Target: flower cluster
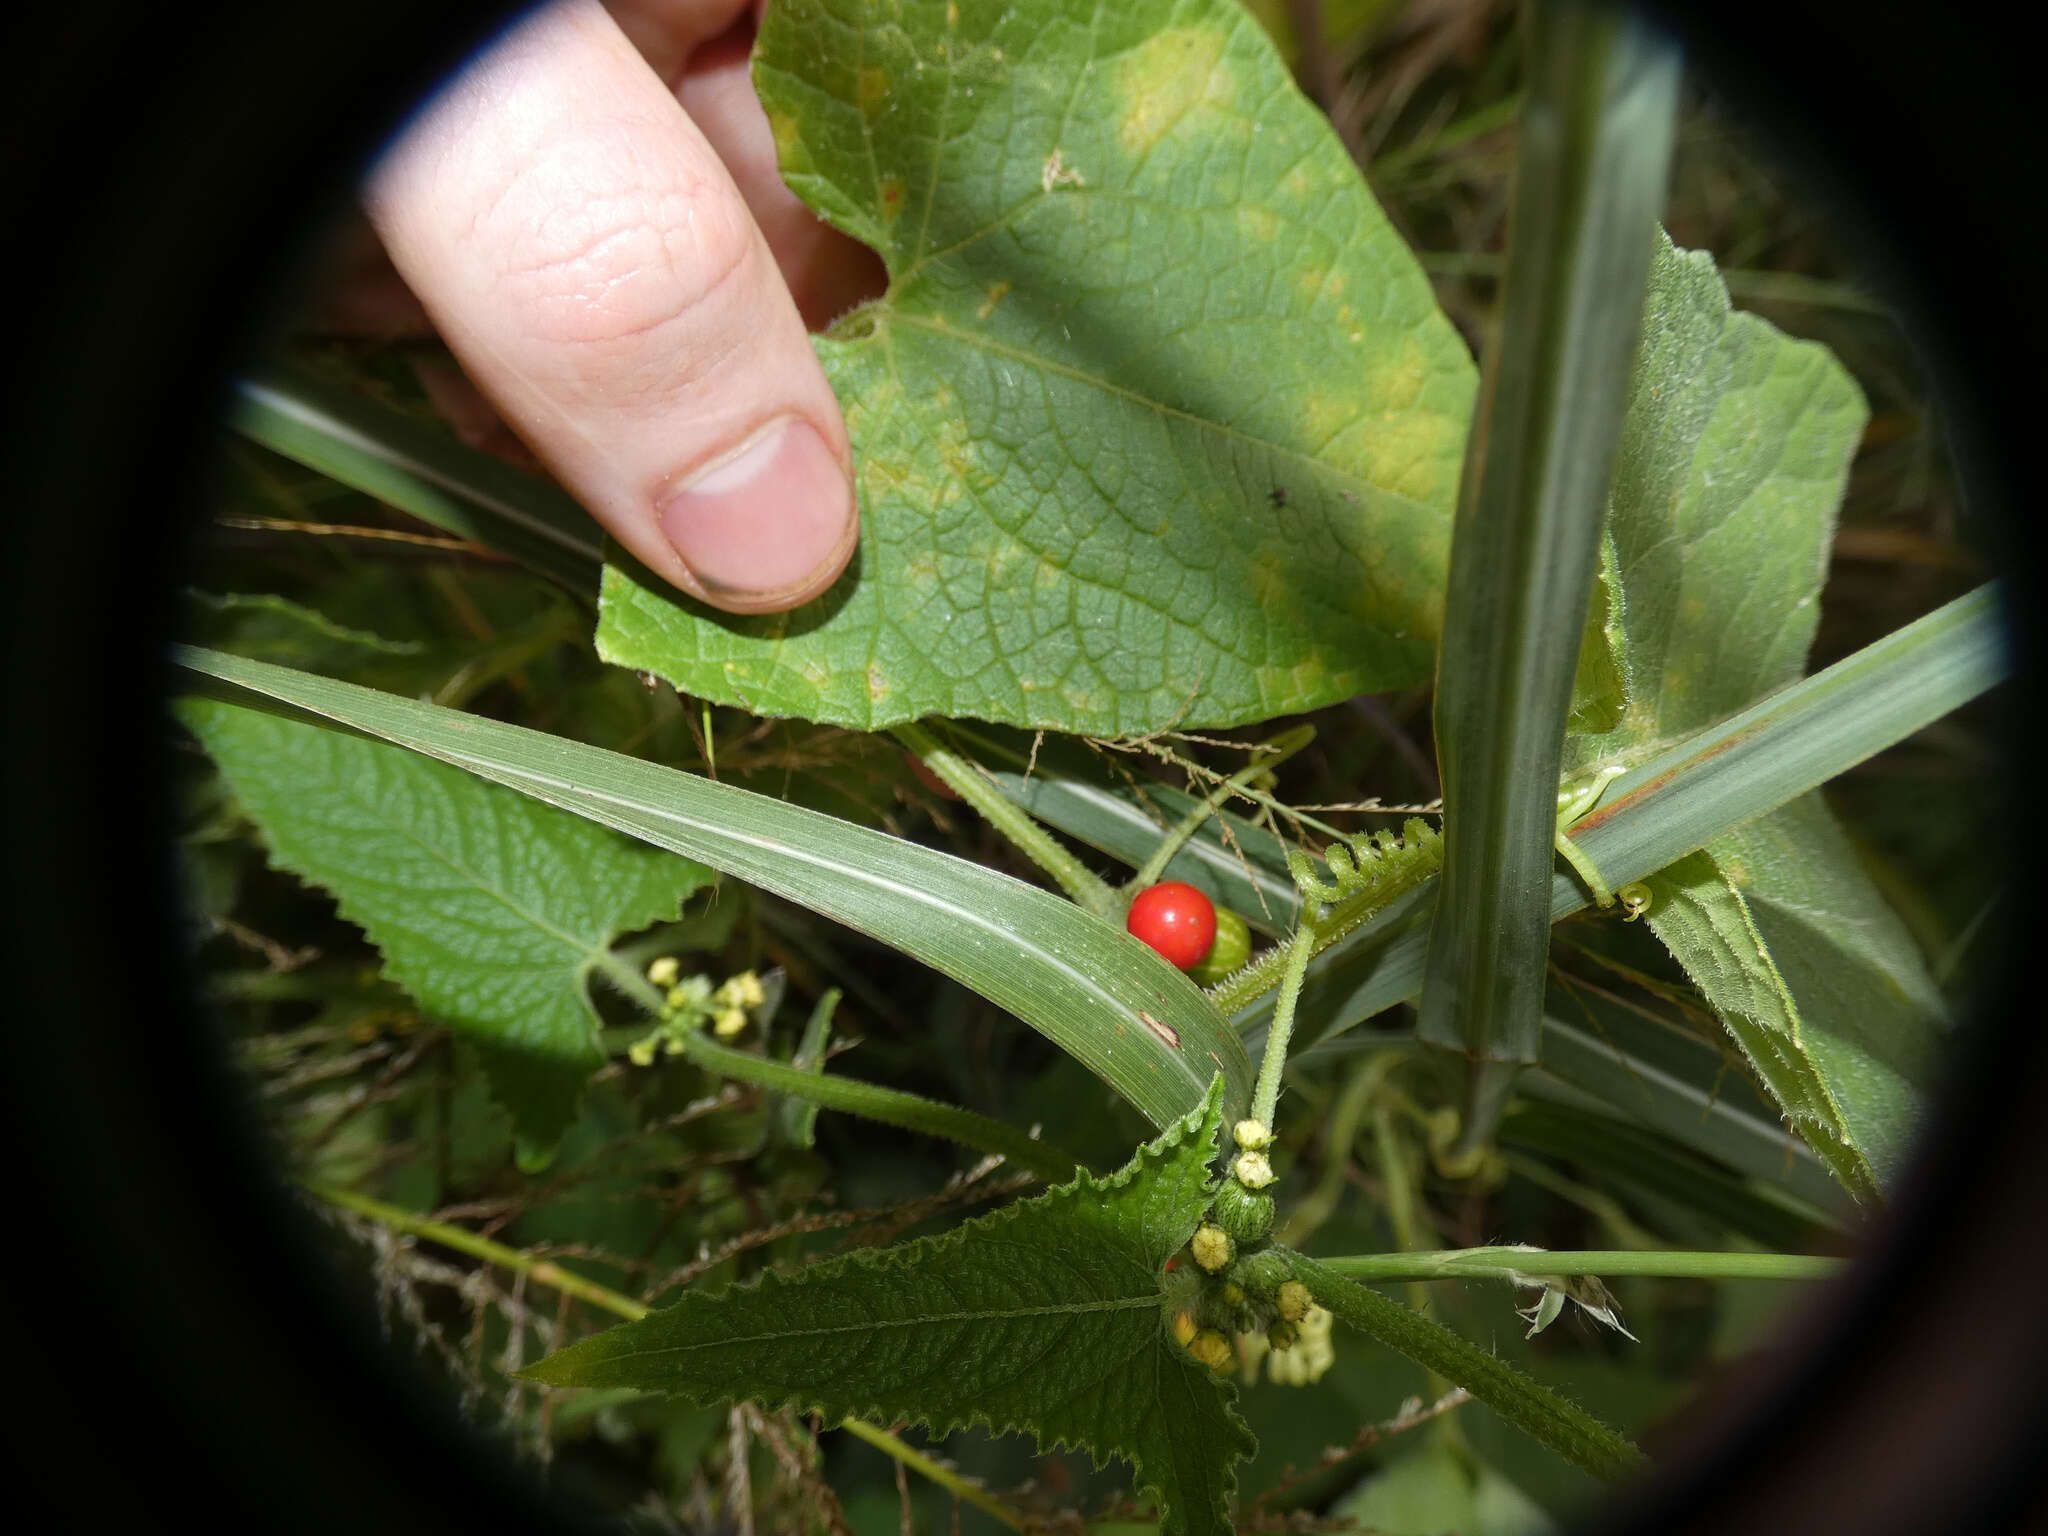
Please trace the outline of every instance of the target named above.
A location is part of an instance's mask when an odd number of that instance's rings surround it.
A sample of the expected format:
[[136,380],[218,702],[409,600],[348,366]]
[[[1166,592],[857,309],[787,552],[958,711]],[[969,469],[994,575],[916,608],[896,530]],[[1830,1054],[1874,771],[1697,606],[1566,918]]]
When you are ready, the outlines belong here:
[[1235,1371],[1242,1360],[1249,1374],[1270,1354],[1269,1376],[1276,1382],[1299,1384],[1318,1380],[1334,1360],[1330,1313],[1316,1304],[1306,1285],[1293,1277],[1286,1252],[1273,1246],[1274,1201],[1266,1189],[1276,1181],[1268,1153],[1274,1139],[1268,1124],[1247,1118],[1233,1128],[1236,1155],[1214,1198],[1209,1217],[1192,1235],[1183,1254],[1169,1261],[1162,1288],[1164,1318],[1170,1335],[1193,1359],[1222,1375]]
[[627,1055],[636,1066],[650,1066],[658,1054],[675,1055],[682,1051],[684,1037],[708,1023],[720,1038],[733,1038],[744,1031],[750,1020],[749,1010],[761,1007],[767,994],[758,975],[749,969],[731,977],[714,988],[709,978],[701,975],[681,976],[678,960],[669,955],[653,961],[646,970],[647,979],[663,992],[662,1013],[655,1028],[628,1048]]

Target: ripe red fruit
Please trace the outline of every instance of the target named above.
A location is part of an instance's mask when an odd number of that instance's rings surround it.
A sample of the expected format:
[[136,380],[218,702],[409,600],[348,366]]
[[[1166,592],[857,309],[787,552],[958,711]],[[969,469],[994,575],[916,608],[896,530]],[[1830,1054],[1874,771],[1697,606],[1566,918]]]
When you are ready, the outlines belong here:
[[1217,936],[1217,916],[1213,904],[1200,890],[1184,882],[1172,881],[1155,884],[1138,894],[1127,913],[1127,930],[1183,971],[1199,964],[1209,955]]

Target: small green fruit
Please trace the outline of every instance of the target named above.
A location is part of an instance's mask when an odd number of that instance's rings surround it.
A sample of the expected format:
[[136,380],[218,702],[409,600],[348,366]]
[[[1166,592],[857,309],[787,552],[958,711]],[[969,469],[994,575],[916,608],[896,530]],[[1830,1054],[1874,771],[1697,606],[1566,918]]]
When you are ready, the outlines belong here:
[[1274,1200],[1270,1195],[1248,1189],[1234,1180],[1225,1180],[1215,1195],[1213,1208],[1217,1225],[1238,1245],[1261,1242],[1271,1234],[1275,1215]]
[[1213,986],[1245,965],[1251,954],[1251,941],[1248,927],[1239,915],[1227,908],[1217,907],[1215,914],[1215,938],[1207,956],[1188,971],[1189,977],[1202,987]]
[[1241,1256],[1230,1275],[1250,1295],[1269,1302],[1274,1298],[1279,1288],[1290,1278],[1291,1264],[1281,1251],[1267,1247],[1255,1253]]

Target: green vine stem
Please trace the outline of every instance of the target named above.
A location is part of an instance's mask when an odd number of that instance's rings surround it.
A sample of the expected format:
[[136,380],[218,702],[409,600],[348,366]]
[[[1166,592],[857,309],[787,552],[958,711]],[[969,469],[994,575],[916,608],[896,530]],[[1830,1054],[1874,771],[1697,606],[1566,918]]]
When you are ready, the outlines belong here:
[[[987,1154],[993,1154],[1054,1184],[1069,1180],[1085,1168],[1076,1158],[1007,1124],[946,1103],[856,1080],[812,1072],[718,1045],[697,1029],[673,1037],[681,1054],[705,1070],[819,1105],[916,1132],[946,1139]],[[600,973],[648,1012],[650,1023],[662,1017],[665,1002],[659,989],[613,954],[599,960]]]
[[1311,913],[1313,904],[1305,901],[1301,922],[1285,952],[1284,970],[1250,1110],[1250,1118],[1270,1128],[1273,1124],[1297,1002],[1309,959],[1316,946],[1320,929]]
[[1568,1461],[1604,1481],[1617,1482],[1646,1470],[1649,1462],[1637,1446],[1583,1410],[1485,1350],[1323,1263],[1288,1250],[1284,1250],[1294,1277],[1307,1285],[1315,1301],[1341,1320],[1467,1390],[1476,1399]]
[[1292,1245],[1303,1245],[1337,1210],[1350,1185],[1347,1176],[1351,1163],[1351,1150],[1369,1106],[1382,1091],[1387,1073],[1405,1056],[1401,1050],[1390,1049],[1367,1056],[1353,1068],[1323,1121],[1323,1167],[1317,1183],[1308,1196],[1297,1203],[1275,1235],[1276,1240]]
[[1120,894],[1081,863],[1042,826],[1004,796],[971,762],[952,751],[921,725],[908,722],[891,728],[895,738],[1013,845],[1055,881],[1072,900],[1105,921],[1121,927],[1126,902]]
[[[697,1029],[670,1036],[684,1057],[702,1069],[824,1108],[883,1122],[928,1137],[941,1137],[1031,1171],[1048,1184],[1064,1184],[1085,1167],[1078,1158],[989,1116],[851,1077],[832,1077],[722,1046]],[[663,1017],[662,991],[615,954],[606,954],[597,966],[604,978],[647,1011],[649,1025]]]
[[[1405,1253],[1420,1248],[1420,1225],[1416,1213],[1417,1193],[1414,1166],[1395,1126],[1391,1107],[1383,1097],[1372,1109],[1373,1142],[1382,1185],[1385,1212],[1398,1249]],[[1408,1283],[1408,1304],[1418,1316],[1434,1321],[1434,1312],[1427,1286],[1420,1282]],[[1429,1397],[1441,1398],[1452,1384],[1433,1369],[1427,1372]],[[1459,1435],[1454,1419],[1444,1425],[1455,1438]]]
[[681,1036],[681,1053],[699,1067],[743,1082],[915,1132],[941,1137],[982,1152],[997,1155],[1053,1184],[1072,1179],[1084,1166],[1070,1155],[1007,1124],[949,1104],[855,1080],[809,1072],[716,1044],[697,1030]]
[[512,1272],[596,1306],[629,1321],[638,1321],[651,1311],[647,1306],[554,1263],[493,1241],[462,1228],[434,1220],[339,1187],[302,1181],[298,1187],[317,1199],[368,1218],[392,1230],[425,1239],[449,1249]]
[[1148,857],[1122,889],[1132,895],[1156,882],[1167,866],[1202,825],[1231,798],[1246,791],[1253,780],[1272,771],[1311,744],[1315,737],[1314,727],[1303,725],[1282,733],[1257,747],[1255,760],[1226,779],[1201,802],[1190,810]]
[[883,1451],[902,1464],[952,1493],[957,1499],[973,1505],[1006,1527],[1021,1533],[1029,1529],[1025,1518],[982,1489],[923,1454],[888,1432],[856,1419],[843,1420],[839,1427]]
[[1472,1249],[1397,1253],[1328,1258],[1319,1261],[1333,1272],[1360,1282],[1398,1282],[1461,1279],[1509,1280],[1514,1277],[1597,1276],[1643,1276],[1707,1280],[1736,1279],[1791,1281],[1826,1280],[1841,1273],[1848,1261],[1831,1257],[1770,1253],[1698,1251],[1544,1250],[1484,1246]]
[[[559,1266],[457,1227],[333,1186],[301,1182],[300,1188],[317,1199],[373,1220],[394,1231],[421,1238],[523,1276],[606,1310],[628,1321],[640,1321],[652,1310],[639,1302]],[[959,1499],[974,1505],[1008,1528],[1022,1533],[1028,1529],[1023,1516],[991,1495],[942,1466],[884,1429],[850,1418],[837,1426],[883,1451],[909,1469],[918,1472]]]

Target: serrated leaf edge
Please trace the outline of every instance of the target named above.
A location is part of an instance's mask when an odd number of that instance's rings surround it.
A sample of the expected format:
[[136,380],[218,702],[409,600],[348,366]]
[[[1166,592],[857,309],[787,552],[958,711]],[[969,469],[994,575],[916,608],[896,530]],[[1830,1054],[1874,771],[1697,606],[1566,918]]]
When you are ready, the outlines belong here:
[[[832,1261],[878,1273],[900,1270],[960,1247],[1014,1222],[1025,1209],[1044,1210],[1055,1202],[1089,1194],[1108,1197],[1179,1153],[1187,1137],[1205,1136],[1209,1159],[1214,1159],[1221,1122],[1222,1075],[1218,1073],[1198,1106],[1143,1145],[1135,1156],[1111,1174],[1099,1177],[1082,1170],[1069,1182],[943,1233],[887,1250],[856,1250]],[[1159,1477],[1147,1473],[1148,1463],[1121,1449],[1103,1450],[1063,1435],[1046,1439],[1033,1424],[1001,1420],[980,1412],[952,1420],[913,1416],[910,1420],[939,1435],[976,1427],[994,1433],[1028,1433],[1045,1450],[1072,1449],[1084,1451],[1098,1470],[1113,1456],[1133,1467],[1134,1485],[1158,1499],[1163,1516],[1172,1503]],[[714,1305],[739,1290],[769,1294],[803,1282],[804,1270],[789,1275],[775,1270],[736,1285],[693,1295],[705,1305]],[[1241,1460],[1257,1446],[1248,1424],[1237,1410],[1234,1385],[1216,1377],[1224,1424]],[[1237,1487],[1236,1460],[1226,1465],[1219,1492],[1209,1512],[1229,1530],[1229,1502]],[[752,1398],[771,1411],[810,1412],[817,1406],[795,1392],[772,1398]],[[893,1416],[894,1410],[882,1403],[849,1398],[845,1416],[871,1419]],[[701,1395],[680,1384],[658,1390],[703,1404],[726,1400],[729,1394]],[[1173,1364],[1162,1328],[1154,1340],[1154,1369]],[[549,1386],[576,1385],[554,1382],[540,1373],[547,1359],[514,1375]]]

